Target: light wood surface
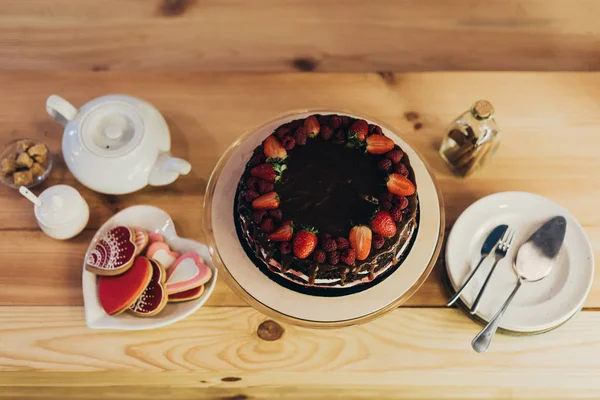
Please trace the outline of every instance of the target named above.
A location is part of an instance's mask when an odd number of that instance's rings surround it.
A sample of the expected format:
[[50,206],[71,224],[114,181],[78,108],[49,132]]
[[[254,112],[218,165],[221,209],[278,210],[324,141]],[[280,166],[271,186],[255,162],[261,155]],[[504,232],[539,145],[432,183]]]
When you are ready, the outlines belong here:
[[256,0],[252,1],[148,0],[108,0],[86,1],[62,0],[4,0],[0,17],[0,70],[38,70],[61,69],[95,71],[120,70],[256,71],[261,72],[302,71],[367,72],[380,71],[467,70],[595,70],[599,68],[600,27],[597,22],[600,4],[590,0],[493,0],[482,2],[467,0],[343,0]]
[[[248,307],[220,282],[206,307],[181,323],[151,332],[94,331],[85,328],[81,306],[80,277],[84,252],[96,229],[115,212],[133,204],[151,204],[162,208],[172,216],[180,235],[202,240],[202,202],[207,180],[218,157],[238,135],[290,110],[322,107],[352,110],[375,117],[390,126],[423,155],[437,177],[445,200],[448,229],[467,206],[484,195],[507,190],[521,190],[541,194],[567,207],[583,225],[599,257],[600,219],[596,211],[600,190],[600,159],[597,155],[600,126],[600,73],[429,73],[407,74],[216,74],[112,71],[100,72],[22,72],[0,73],[0,137],[3,142],[23,135],[44,140],[57,155],[57,165],[45,187],[64,181],[77,187],[91,206],[91,218],[86,230],[74,240],[62,242],[45,237],[37,228],[31,204],[12,189],[0,186],[0,322],[0,398],[92,398],[106,395],[115,398],[324,398],[481,398],[564,398],[600,394],[599,380],[600,281],[596,278],[584,311],[557,331],[534,337],[498,337],[488,355],[476,355],[468,345],[479,327],[455,309],[443,309],[447,296],[441,279],[443,265],[440,260],[424,286],[401,308],[367,325],[330,331],[314,331],[283,324],[283,337],[270,343],[257,337],[257,328],[266,318]],[[164,113],[171,128],[174,154],[192,161],[192,173],[166,188],[148,188],[127,196],[104,196],[81,187],[64,167],[60,155],[62,128],[45,113],[45,98],[55,92],[79,106],[95,96],[118,92],[133,94],[152,102]],[[499,152],[490,165],[466,181],[451,176],[436,151],[447,124],[479,97],[492,101],[504,136]],[[408,121],[406,112],[417,112],[418,120]]]

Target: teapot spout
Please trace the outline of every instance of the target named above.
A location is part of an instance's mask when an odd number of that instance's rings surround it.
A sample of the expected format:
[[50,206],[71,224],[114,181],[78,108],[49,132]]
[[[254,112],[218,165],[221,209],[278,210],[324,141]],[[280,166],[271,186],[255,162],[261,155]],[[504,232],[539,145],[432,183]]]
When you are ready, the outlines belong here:
[[160,186],[167,185],[173,182],[181,175],[187,175],[191,170],[191,164],[187,161],[179,158],[173,157],[168,153],[163,153],[158,156],[157,160],[150,173],[148,183],[153,186]]

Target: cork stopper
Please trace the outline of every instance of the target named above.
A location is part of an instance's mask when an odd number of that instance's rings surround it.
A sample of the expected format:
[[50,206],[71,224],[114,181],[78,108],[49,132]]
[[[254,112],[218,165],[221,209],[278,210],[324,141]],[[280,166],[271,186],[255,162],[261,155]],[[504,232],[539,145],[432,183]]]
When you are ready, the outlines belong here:
[[491,103],[485,100],[478,100],[472,108],[472,113],[475,118],[480,119],[487,119],[493,116],[494,112],[494,109]]

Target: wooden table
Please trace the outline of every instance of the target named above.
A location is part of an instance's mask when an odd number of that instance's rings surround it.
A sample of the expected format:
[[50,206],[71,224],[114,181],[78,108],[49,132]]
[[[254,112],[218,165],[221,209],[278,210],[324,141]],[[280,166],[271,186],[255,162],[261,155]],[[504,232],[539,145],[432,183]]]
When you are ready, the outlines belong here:
[[[444,196],[448,230],[467,205],[488,194],[513,189],[541,194],[567,207],[583,225],[596,250],[600,241],[600,215],[597,211],[600,194],[600,73],[435,73],[397,74],[221,74],[84,71],[76,72],[13,72],[0,74],[0,137],[3,142],[26,135],[46,141],[54,152],[60,153],[62,128],[45,113],[45,99],[56,92],[77,105],[102,94],[120,92],[136,95],[153,103],[163,112],[171,128],[174,154],[192,161],[192,173],[165,188],[147,188],[125,197],[96,194],[78,184],[60,160],[45,186],[64,182],[78,187],[90,205],[91,219],[84,233],[64,243],[45,236],[37,227],[30,204],[15,191],[1,186],[0,231],[0,370],[0,398],[95,398],[102,394],[112,398],[209,398],[236,399],[269,398],[411,398],[529,397],[560,398],[600,394],[600,279],[598,274],[583,311],[558,330],[535,337],[497,336],[490,353],[480,355],[470,350],[470,341],[480,328],[458,310],[444,307],[447,296],[441,282],[443,266],[440,261],[425,284],[406,304],[372,323],[336,330],[310,330],[281,323],[283,335],[275,341],[261,340],[256,331],[266,318],[242,302],[220,281],[207,305],[186,320],[158,330],[142,332],[97,331],[88,329],[84,323],[80,282],[83,254],[96,229],[115,212],[134,204],[152,204],[170,213],[180,234],[202,240],[202,203],[207,180],[218,158],[238,135],[284,112],[298,108],[321,107],[354,110],[378,118],[395,129],[423,155],[435,173]],[[447,124],[479,97],[493,102],[504,137],[494,162],[467,181],[452,176],[436,153]],[[417,120],[406,119],[409,111],[418,114]]]

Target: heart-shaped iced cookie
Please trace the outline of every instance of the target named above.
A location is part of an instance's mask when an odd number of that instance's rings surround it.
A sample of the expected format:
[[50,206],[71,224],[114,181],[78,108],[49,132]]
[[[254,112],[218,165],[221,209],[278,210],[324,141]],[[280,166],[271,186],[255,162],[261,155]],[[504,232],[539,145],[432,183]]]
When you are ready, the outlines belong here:
[[149,244],[151,244],[157,242],[164,242],[164,237],[159,233],[150,233],[148,234],[149,240]]
[[209,267],[203,264],[202,258],[197,253],[189,252],[180,256],[173,264],[167,272],[167,281],[166,285],[169,296],[173,294],[183,292],[197,287],[207,282],[211,277],[212,273]]
[[115,315],[122,312],[131,306],[147,287],[152,277],[152,267],[149,260],[144,257],[137,257],[130,268],[125,272],[116,276],[98,276],[98,294],[100,302],[105,312],[110,315]]
[[152,277],[150,282],[137,300],[127,310],[139,317],[150,317],[160,313],[167,304],[168,298],[164,285],[166,278],[166,272],[162,266],[157,262],[150,259],[149,261],[152,267]]
[[135,228],[134,230],[135,236],[135,242],[137,249],[137,253],[138,255],[143,252],[144,248],[145,249],[149,242],[149,238],[148,233],[144,230],[139,228]]
[[168,296],[168,301],[173,303],[178,302],[183,302],[193,300],[199,298],[204,292],[204,285],[200,285],[202,286],[185,291],[173,294]]
[[130,268],[138,251],[135,243],[136,237],[133,230],[125,226],[118,226],[108,231],[96,244],[86,260],[86,269],[89,271],[99,275],[117,275],[125,272]]
[[147,257],[157,261],[165,268],[168,269],[175,261],[180,255],[179,253],[170,250],[169,246],[163,242],[156,242],[149,245],[146,255]]

